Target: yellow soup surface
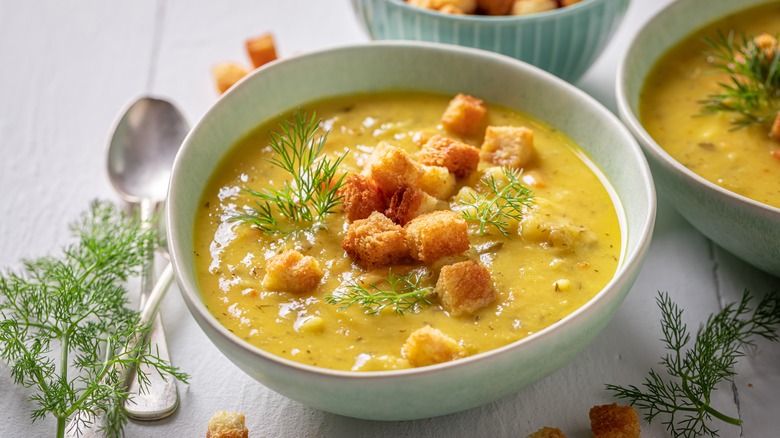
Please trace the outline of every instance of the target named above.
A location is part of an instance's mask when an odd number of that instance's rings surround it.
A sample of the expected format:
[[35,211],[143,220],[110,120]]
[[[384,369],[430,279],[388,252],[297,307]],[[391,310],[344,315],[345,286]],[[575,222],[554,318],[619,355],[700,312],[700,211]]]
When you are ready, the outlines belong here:
[[[350,260],[341,245],[349,225],[341,211],[326,217],[325,228],[282,236],[265,233],[248,224],[228,219],[256,200],[243,189],[279,188],[290,176],[270,163],[269,132],[278,130],[279,119],[262,125],[235,146],[218,166],[202,197],[194,231],[196,270],[204,302],[215,317],[238,337],[274,355],[309,365],[341,370],[370,371],[410,368],[402,347],[412,332],[429,325],[454,340],[467,356],[504,346],[541,330],[568,315],[594,297],[613,277],[621,256],[621,228],[612,195],[590,161],[565,135],[527,116],[488,104],[486,125],[525,127],[533,129],[536,157],[521,176],[534,193],[533,204],[525,209],[521,222],[509,220],[508,238],[491,229],[481,234],[475,224],[469,223],[469,251],[427,264],[406,260],[401,265],[366,271]],[[302,109],[309,115],[314,111],[328,133],[324,151],[331,159],[347,152],[339,170],[346,173],[359,172],[376,145],[383,140],[414,155],[426,138],[436,133],[480,147],[484,128],[472,138],[461,138],[442,128],[440,120],[451,96],[395,92],[344,97],[311,104]],[[343,289],[357,278],[378,284],[393,270],[399,274],[413,269],[421,274],[421,284],[433,287],[442,265],[470,258],[488,269],[497,299],[472,314],[454,316],[444,308],[435,293],[428,296],[429,304],[421,303],[400,315],[390,306],[376,314],[369,314],[358,305],[347,307],[326,302],[325,296]],[[324,274],[316,289],[302,294],[263,289],[266,260],[289,248],[316,259]],[[458,210],[463,186],[477,186],[486,172],[496,172],[496,167],[483,161],[471,176],[458,180],[452,196],[442,200],[439,208]]]
[[724,188],[757,201],[780,208],[780,143],[769,138],[769,124],[752,125],[742,129],[733,129],[734,113],[702,114],[702,100],[711,95],[721,93],[719,82],[729,83],[729,77],[714,66],[707,52],[712,50],[704,38],[717,39],[719,31],[726,35],[733,31],[740,42],[742,34],[751,37],[764,33],[780,35],[780,2],[756,8],[730,16],[691,35],[662,57],[649,75],[640,98],[640,117],[643,125],[658,144],[683,165],[704,178]]

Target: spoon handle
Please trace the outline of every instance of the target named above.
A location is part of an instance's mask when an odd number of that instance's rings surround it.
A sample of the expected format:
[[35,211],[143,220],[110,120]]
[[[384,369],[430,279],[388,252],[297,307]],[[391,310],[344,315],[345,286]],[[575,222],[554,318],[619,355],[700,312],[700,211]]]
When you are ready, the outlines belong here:
[[[125,403],[125,407],[128,417],[138,420],[155,420],[167,417],[175,411],[178,405],[178,397],[175,380],[171,378],[164,378],[149,365],[141,364],[138,370],[132,370],[129,382],[129,396]],[[154,317],[149,335],[150,349],[163,361],[170,363],[170,358],[161,317],[159,311]],[[149,257],[144,264],[141,279],[141,309],[143,310],[154,285],[154,253],[149,250]],[[142,200],[140,207],[142,226],[147,227],[153,227],[154,203],[148,200]],[[148,379],[142,390],[137,371],[142,372]]]

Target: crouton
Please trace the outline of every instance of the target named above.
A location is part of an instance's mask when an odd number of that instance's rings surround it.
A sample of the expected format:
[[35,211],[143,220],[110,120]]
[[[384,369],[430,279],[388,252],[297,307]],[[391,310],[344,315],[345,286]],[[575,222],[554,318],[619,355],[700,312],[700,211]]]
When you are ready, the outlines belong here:
[[445,13],[454,13],[450,11],[457,10],[462,14],[463,13],[470,14],[475,12],[477,8],[478,0],[431,0],[431,4],[432,8]]
[[419,165],[421,172],[415,184],[417,187],[435,198],[444,200],[448,198],[454,193],[457,183],[454,174],[450,173],[446,167],[436,166]]
[[347,234],[342,242],[342,247],[349,256],[360,266],[367,269],[372,269],[396,263],[409,256],[409,251],[405,241],[405,230],[381,213],[375,212],[365,219],[357,220],[350,224],[347,230]]
[[250,39],[245,42],[245,48],[254,68],[258,68],[265,64],[277,59],[277,56],[273,36],[271,33],[267,33],[258,37]]
[[391,145],[385,142],[380,142],[375,148],[365,165],[364,174],[374,180],[379,188],[385,193],[391,194],[394,193],[404,186],[416,186],[423,172],[420,164],[413,160],[411,156],[404,150]]
[[436,286],[436,290],[445,309],[455,316],[471,314],[493,302],[496,297],[489,272],[486,268],[475,261],[469,260],[442,267]]
[[303,256],[300,252],[293,250],[287,250],[276,255],[267,260],[265,268],[266,272],[265,276],[262,281],[263,287],[267,290],[291,292],[299,294],[309,292],[314,289],[318,285],[324,274],[316,259],[310,256]]
[[386,216],[402,226],[421,214],[436,210],[439,204],[437,199],[414,187],[404,186],[395,193],[391,198],[388,207],[385,212]]
[[462,15],[466,13],[463,10],[456,6],[452,4],[447,4],[438,9],[439,12],[447,14]]
[[248,430],[245,426],[245,417],[243,413],[237,412],[232,412],[218,411],[209,419],[206,438],[248,438]]
[[527,436],[527,438],[566,438],[566,436],[560,429],[549,427],[543,427],[543,428]]
[[780,112],[778,112],[772,124],[769,137],[773,140],[779,142],[780,142]]
[[427,142],[417,156],[419,162],[426,165],[435,166],[441,166],[446,168],[458,178],[464,178],[476,170],[480,159],[480,150],[473,146],[451,139],[438,135],[434,135]]
[[465,357],[467,355],[466,350],[453,339],[443,333],[439,330],[426,325],[412,332],[403,345],[401,351],[403,357],[407,359],[412,366],[417,367],[431,365],[445,362]]
[[448,130],[460,136],[472,136],[476,134],[481,130],[487,109],[483,101],[477,98],[462,93],[455,96],[450,102],[441,119],[442,125]]
[[572,5],[580,2],[583,0],[559,0],[561,7],[571,6]]
[[489,126],[486,131],[481,150],[482,159],[498,166],[504,166],[514,168],[523,168],[530,163],[535,154],[535,150],[533,140],[533,131],[524,127],[498,126]]
[[412,257],[426,263],[430,263],[442,257],[461,253],[469,249],[468,227],[464,219],[457,213],[447,210],[426,213],[411,220],[404,228],[406,232],[405,241]]
[[387,206],[387,199],[374,180],[359,174],[350,174],[344,181],[343,185],[338,191],[338,196],[342,196],[343,207],[348,221],[352,222],[359,219],[365,219],[374,211],[383,211]]
[[557,0],[516,0],[511,9],[511,15],[523,15],[537,13],[559,8]]
[[607,405],[595,406],[591,408],[589,414],[592,434],[594,438],[640,438],[640,426],[637,412],[633,407],[627,406],[621,406],[614,403]]
[[487,15],[507,15],[512,8],[515,0],[478,0],[478,7],[481,12]]
[[226,91],[241,79],[249,73],[243,66],[233,63],[222,63],[213,67],[212,71],[215,81],[216,87],[220,93],[224,93]]
[[406,0],[410,5],[426,9],[435,9],[433,5],[433,0]]

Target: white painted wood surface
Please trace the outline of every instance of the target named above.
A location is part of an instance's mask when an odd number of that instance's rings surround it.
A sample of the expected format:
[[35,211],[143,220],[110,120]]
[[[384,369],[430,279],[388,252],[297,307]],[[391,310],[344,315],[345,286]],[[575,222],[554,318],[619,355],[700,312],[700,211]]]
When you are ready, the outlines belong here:
[[[345,0],[267,0],[216,2],[182,0],[107,2],[101,0],[24,2],[0,0],[0,193],[0,267],[15,267],[19,259],[55,252],[66,239],[66,225],[96,198],[117,200],[105,172],[106,139],[114,117],[127,101],[148,92],[176,101],[193,125],[217,97],[210,74],[211,65],[228,59],[248,63],[242,50],[245,38],[270,31],[275,34],[280,54],[286,56],[336,45],[367,41]],[[654,240],[646,263],[625,304],[597,340],[575,361],[534,386],[490,405],[445,417],[410,422],[376,422],[352,419],[310,409],[275,393],[243,374],[214,348],[190,316],[176,288],[166,297],[162,309],[174,362],[192,376],[190,385],[180,385],[181,407],[171,418],[153,423],[130,422],[125,431],[129,437],[174,436],[204,436],[208,418],[217,410],[245,411],[251,437],[343,437],[347,436],[470,437],[521,437],[545,425],[558,427],[574,438],[589,436],[588,408],[613,401],[604,389],[604,383],[639,384],[663,353],[655,298],[658,290],[665,290],[686,309],[685,318],[691,328],[749,288],[759,294],[780,289],[780,280],[757,271],[712,244],[683,220],[661,196]],[[716,405],[745,421],[743,428],[721,427],[722,437],[772,438],[780,431],[780,344],[763,343],[740,362],[735,385],[718,390]],[[617,61],[638,26],[672,0],[634,0],[621,28],[604,55],[578,85],[615,110],[614,81]],[[31,424],[29,392],[12,384],[9,366],[0,363],[0,437],[52,436],[56,425],[51,417]],[[662,425],[643,425],[643,437],[664,437]]]

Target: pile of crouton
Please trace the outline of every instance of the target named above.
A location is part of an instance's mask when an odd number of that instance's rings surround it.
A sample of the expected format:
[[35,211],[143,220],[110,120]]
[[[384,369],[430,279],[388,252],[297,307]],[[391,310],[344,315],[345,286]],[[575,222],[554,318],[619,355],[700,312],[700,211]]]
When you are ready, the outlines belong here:
[[410,4],[419,7],[449,14],[473,14],[497,16],[506,15],[525,15],[547,11],[565,7],[578,3],[583,0],[405,0]]
[[[595,438],[640,438],[640,426],[638,414],[634,408],[630,406],[623,406],[613,403],[606,405],[600,405],[594,406],[590,409],[589,414],[592,436]],[[560,429],[551,427],[544,427],[526,437],[528,438],[566,438],[566,436]]]

